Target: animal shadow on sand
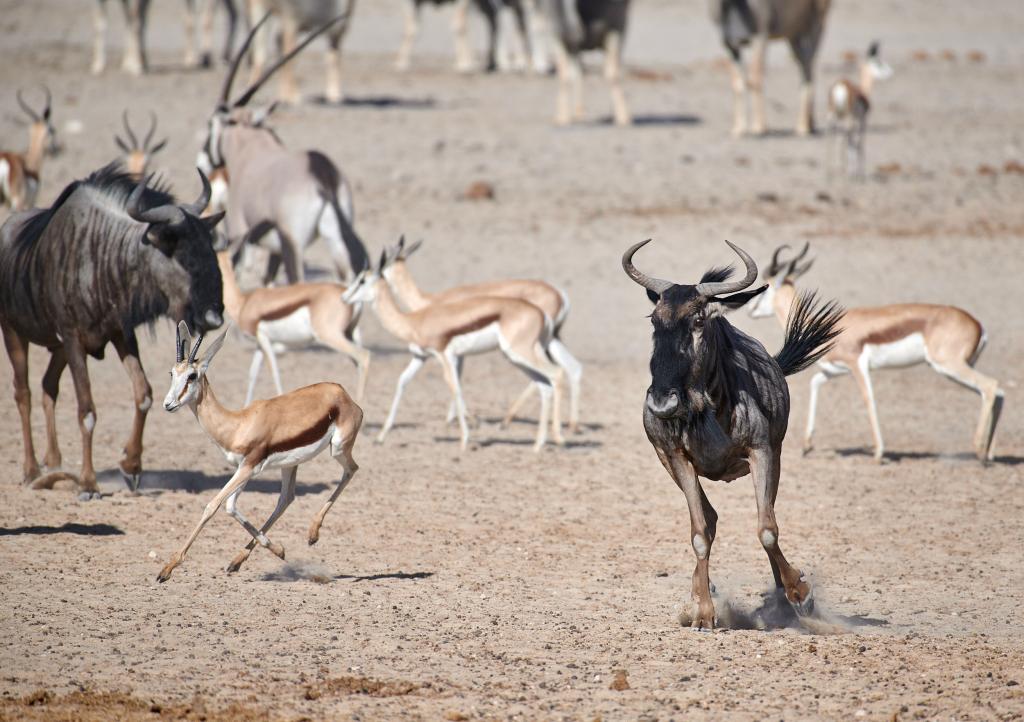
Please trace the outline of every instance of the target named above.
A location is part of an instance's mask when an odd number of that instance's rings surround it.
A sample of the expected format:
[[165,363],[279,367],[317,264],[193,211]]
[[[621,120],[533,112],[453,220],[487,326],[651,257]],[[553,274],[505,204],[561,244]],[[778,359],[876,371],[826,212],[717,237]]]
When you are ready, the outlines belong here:
[[[910,451],[906,452],[892,451],[886,451],[883,455],[883,461],[901,462],[905,460],[933,460],[953,462],[979,463],[976,455],[970,452],[956,452],[950,453],[923,451]],[[834,449],[834,453],[841,457],[872,457],[873,451],[864,447]],[[997,456],[990,462],[986,462],[986,465],[995,465],[1018,466],[1024,463],[1024,457],[1009,455]]]
[[362,582],[367,581],[414,581],[433,577],[435,572],[386,572],[365,575],[347,574],[335,574],[320,565],[301,561],[284,563],[278,570],[266,573],[262,576],[262,581],[282,582],[301,581],[312,581],[316,583],[324,584],[340,581]]
[[38,525],[9,528],[0,528],[0,536],[69,534],[87,536],[118,536],[126,534],[121,529],[110,524],[102,523],[87,524],[68,522],[60,526],[52,526]]
[[435,99],[431,97],[413,98],[408,98],[392,95],[347,96],[339,103],[328,101],[322,94],[309,98],[310,102],[316,105],[331,107],[386,109],[421,110],[434,109],[438,105]]
[[[475,438],[470,440],[469,445],[470,449],[504,445],[513,446],[533,446],[536,440],[532,438],[491,438]],[[575,441],[567,438],[564,445],[560,448],[568,450],[586,448],[598,448],[603,446],[602,442],[594,440]],[[461,443],[461,438],[454,436],[433,436],[434,442],[441,443],[457,444]],[[552,445],[549,437],[549,446],[554,449],[559,448]]]
[[[143,493],[161,493],[167,491],[184,491],[190,493],[198,493],[210,491],[218,491],[226,485],[231,475],[227,473],[218,475],[208,475],[200,471],[186,470],[143,470],[138,490]],[[280,480],[275,472],[262,478],[251,480],[244,486],[247,492],[278,494],[280,490]],[[117,469],[100,472],[96,477],[103,493],[125,489],[126,485]],[[302,481],[301,474],[295,491],[298,496],[321,493],[333,486],[320,482],[311,483]]]
[[[692,126],[703,124],[703,119],[698,116],[687,114],[645,114],[634,116],[632,120],[633,126],[640,127]],[[613,126],[613,119],[611,115],[600,117],[589,123],[582,125],[593,127]]]
[[[715,595],[715,603],[719,626],[726,629],[768,631],[786,629],[792,629],[811,634],[822,635],[844,634],[854,632],[859,627],[879,627],[889,625],[887,620],[858,615],[847,616],[835,614],[825,610],[818,601],[809,615],[799,616],[786,598],[783,590],[772,589],[762,592],[759,605],[751,610],[742,609],[726,597]],[[680,623],[689,627],[689,615],[684,612],[680,617]]]

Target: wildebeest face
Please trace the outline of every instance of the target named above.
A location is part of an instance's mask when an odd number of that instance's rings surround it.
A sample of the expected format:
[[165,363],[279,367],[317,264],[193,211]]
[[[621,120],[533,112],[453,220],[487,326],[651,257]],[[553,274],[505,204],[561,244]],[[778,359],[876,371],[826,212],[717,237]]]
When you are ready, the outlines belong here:
[[654,309],[651,315],[653,330],[653,347],[650,365],[652,381],[647,393],[646,405],[651,412],[662,418],[670,418],[682,412],[685,391],[700,353],[707,307],[706,299],[697,294],[693,286],[674,285],[656,298]]
[[189,302],[184,314],[193,328],[197,328],[204,333],[217,328],[223,324],[223,283],[214,248],[214,227],[223,214],[208,218],[187,217],[188,231],[179,236],[172,258],[187,272],[189,280]]

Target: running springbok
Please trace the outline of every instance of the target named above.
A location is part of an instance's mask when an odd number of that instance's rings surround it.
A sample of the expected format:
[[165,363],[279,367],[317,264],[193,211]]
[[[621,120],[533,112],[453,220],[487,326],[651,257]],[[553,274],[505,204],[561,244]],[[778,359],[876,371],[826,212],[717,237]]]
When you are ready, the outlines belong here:
[[[487,282],[455,287],[436,293],[426,293],[417,285],[408,268],[406,261],[421,245],[423,241],[417,241],[406,248],[404,235],[390,254],[391,261],[385,268],[384,275],[402,303],[412,311],[418,311],[430,305],[464,301],[481,297],[511,298],[528,302],[542,310],[552,327],[551,338],[546,348],[547,355],[565,371],[569,381],[570,401],[569,430],[574,433],[579,431],[579,401],[582,366],[559,338],[559,332],[567,317],[570,307],[569,298],[565,292],[544,281],[538,280],[510,280]],[[531,382],[509,409],[503,421],[503,426],[508,426],[537,385]],[[463,359],[459,356],[455,367],[457,375],[461,378]],[[449,411],[449,422],[455,418],[456,411],[453,405]]]
[[154,112],[150,111],[150,125],[141,144],[130,126],[127,108],[122,113],[122,121],[125,133],[125,138],[116,133],[114,139],[116,144],[124,154],[121,160],[122,165],[128,174],[137,179],[145,176],[151,157],[164,148],[167,142],[167,137],[154,145],[150,145],[157,128],[157,118]]
[[[863,178],[865,161],[864,147],[868,116],[870,111],[870,97],[875,79],[883,81],[891,77],[893,73],[892,68],[880,58],[879,42],[871,43],[864,60],[860,66],[860,85],[846,79],[840,79],[833,84],[829,91],[828,104],[830,123],[830,131],[836,139],[838,152],[844,172],[849,168],[849,159],[856,158],[856,177]],[[842,136],[836,131],[841,121],[845,126]],[[846,143],[846,154],[839,146],[844,136]]]
[[605,54],[604,74],[610,90],[615,125],[628,126],[632,121],[621,85],[622,63],[622,49],[630,4],[630,0],[591,0],[587,2],[574,2],[570,0],[543,0],[549,26],[554,41],[556,62],[559,80],[559,89],[555,122],[559,125],[568,125],[574,120],[581,120],[583,115],[583,69],[580,56],[584,51],[602,49]]
[[[710,14],[721,33],[722,41],[728,52],[734,101],[733,136],[740,136],[747,132],[747,95],[751,95],[752,119],[748,130],[755,135],[763,135],[766,129],[763,90],[765,57],[769,39],[784,39],[788,41],[801,72],[800,104],[796,127],[796,135],[807,135],[814,132],[813,106],[814,102],[813,78],[814,63],[831,0],[709,0]],[[748,80],[742,62],[742,47],[751,42],[753,58]]]
[[251,365],[245,404],[251,403],[264,356],[268,359],[277,393],[283,393],[276,355],[278,351],[307,348],[317,343],[330,347],[351,359],[358,369],[356,400],[363,401],[371,354],[353,338],[361,315],[361,306],[354,307],[341,301],[346,286],[333,283],[303,283],[242,291],[237,282],[229,251],[220,251],[217,257],[223,280],[225,309],[243,333],[257,342]]
[[469,436],[465,407],[457,368],[461,356],[499,348],[510,362],[529,376],[541,394],[541,410],[534,450],[540,452],[546,441],[549,416],[555,443],[564,444],[560,431],[558,386],[561,369],[548,358],[545,351],[552,335],[551,322],[537,306],[517,299],[489,297],[476,297],[445,303],[430,304],[418,311],[404,312],[382,275],[389,260],[385,250],[376,269],[358,275],[343,298],[348,303],[370,303],[386,331],[408,344],[412,359],[399,378],[390,411],[377,440],[382,442],[393,425],[404,389],[431,356],[440,362],[456,408],[461,434],[461,449],[467,448]]
[[33,207],[39,190],[42,163],[45,153],[56,151],[55,139],[57,134],[51,123],[51,95],[49,89],[43,86],[46,98],[42,111],[38,113],[24,101],[20,88],[16,94],[19,105],[30,120],[28,149],[23,153],[9,152],[0,152],[0,202],[13,211],[26,210]]
[[759,341],[734,328],[723,315],[727,309],[738,308],[765,290],[764,286],[747,291],[757,278],[757,268],[751,256],[729,242],[746,267],[744,278],[731,282],[732,267],[709,269],[697,284],[678,284],[645,275],[634,266],[632,257],[648,240],[629,247],[621,259],[626,275],[645,289],[652,303],[653,347],[650,362],[651,384],[648,389],[643,414],[644,429],[663,466],[686,497],[691,523],[691,544],[698,561],[691,581],[694,608],[690,622],[695,629],[713,629],[717,621],[710,591],[709,560],[718,518],[700,484],[699,477],[729,482],[750,473],[753,478],[758,517],[758,537],[769,558],[775,583],[798,613],[807,614],[813,609],[812,589],[799,570],[789,564],[779,546],[779,529],[774,509],[780,479],[782,443],[787,430],[790,407],[789,392],[785,377],[805,369],[826,352],[836,335],[842,312],[833,302],[819,307],[813,294],[800,296],[790,319],[782,348],[772,357]]
[[[902,368],[925,363],[944,376],[979,393],[982,398],[981,412],[973,442],[977,457],[983,461],[992,460],[994,436],[1005,397],[996,380],[972,368],[986,344],[986,334],[980,323],[966,311],[953,306],[913,303],[849,309],[843,321],[843,330],[832,350],[818,361],[821,370],[811,378],[809,412],[803,447],[805,455],[811,449],[819,389],[827,382],[840,375],[852,374],[856,380],[868,411],[874,442],[874,459],[881,461],[884,447],[870,375],[870,369]],[[751,318],[761,318],[775,315],[784,326],[789,322],[793,300],[797,295],[795,281],[810,268],[813,260],[803,261],[809,249],[809,244],[789,262],[781,262],[778,257],[787,246],[776,248],[767,271],[768,289],[749,310]]]
[[[315,517],[308,532],[308,544],[316,544],[325,516],[358,469],[352,450],[362,423],[363,412],[339,384],[325,382],[317,383],[265,401],[261,400],[236,411],[228,409],[217,400],[208,377],[210,363],[223,344],[227,330],[217,337],[201,360],[196,358],[204,336],[200,333],[193,344],[186,323],[180,322],[176,344],[176,362],[171,371],[171,384],[164,402],[164,409],[173,413],[185,405],[192,411],[200,425],[236,470],[225,486],[207,505],[198,524],[182,547],[163,568],[157,578],[159,582],[167,581],[205,525],[225,501],[227,512],[239,522],[252,538],[226,568],[229,573],[237,571],[258,543],[280,558],[285,559],[284,547],[265,536],[294,499],[298,466],[312,459],[329,447],[331,456],[342,466],[343,472],[337,487]],[[280,468],[282,478],[280,495],[275,509],[259,529],[249,522],[237,507],[237,499],[249,481],[261,472]]]
[[324,237],[339,277],[344,280],[368,265],[365,247],[352,227],[353,204],[350,186],[338,167],[323,153],[316,151],[291,151],[284,147],[274,130],[265,124],[270,111],[255,111],[245,107],[268,79],[318,36],[348,17],[343,14],[307,36],[301,43],[271,66],[233,102],[229,99],[234,78],[256,34],[269,17],[265,15],[252,29],[237,54],[225,79],[217,105],[208,122],[207,136],[196,163],[207,172],[222,166],[230,179],[231,191],[227,196],[227,232],[232,241],[244,239],[243,253],[249,244],[259,244],[271,252],[271,264],[264,281],[274,278],[282,261],[289,284],[304,279],[303,253],[306,247],[318,237]]

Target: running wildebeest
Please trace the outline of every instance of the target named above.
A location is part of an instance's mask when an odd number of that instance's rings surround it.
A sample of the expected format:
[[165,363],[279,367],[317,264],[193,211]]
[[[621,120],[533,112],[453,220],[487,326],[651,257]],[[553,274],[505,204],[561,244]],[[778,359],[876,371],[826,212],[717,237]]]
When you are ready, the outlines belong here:
[[[96,416],[87,369],[87,354],[101,360],[108,344],[113,343],[132,383],[135,406],[134,423],[119,468],[134,492],[141,474],[142,437],[146,414],[152,404],[152,393],[140,361],[135,329],[164,315],[205,331],[219,327],[223,320],[222,281],[213,246],[213,230],[223,214],[199,218],[210,197],[210,185],[200,171],[203,189],[195,203],[179,203],[162,188],[149,188],[111,164],[66,187],[52,207],[15,214],[0,229],[0,326],[14,373],[15,398],[22,424],[24,448],[24,479],[38,489],[75,476],[59,471],[61,456],[57,442],[54,412],[60,377],[66,365],[70,367],[78,401],[78,418],[82,439],[82,467],[78,482],[84,499],[99,495],[91,452]],[[52,356],[42,381],[48,443],[44,463],[49,473],[41,477],[32,441],[28,379],[28,350],[30,342],[47,348]]]
[[627,275],[644,288],[655,306],[651,318],[654,329],[650,368],[653,380],[647,392],[643,418],[646,433],[662,464],[685,495],[690,514],[692,545],[698,560],[691,589],[695,604],[691,625],[697,629],[713,629],[716,621],[709,580],[709,555],[716,531],[717,515],[699,483],[699,476],[728,482],[750,473],[754,481],[761,543],[768,555],[777,587],[800,614],[809,613],[813,607],[810,585],[784,557],[778,544],[779,530],[773,509],[779,483],[781,447],[788,426],[789,394],[785,377],[809,367],[830,349],[843,311],[833,302],[820,306],[812,293],[801,295],[794,303],[782,348],[773,358],[758,341],[733,327],[722,314],[725,309],[737,309],[765,290],[766,285],[747,291],[758,275],[754,260],[738,246],[728,243],[744,262],[747,274],[739,281],[729,281],[732,268],[712,268],[697,285],[678,284],[647,276],[633,266],[632,257],[648,240],[629,247],[621,261]]

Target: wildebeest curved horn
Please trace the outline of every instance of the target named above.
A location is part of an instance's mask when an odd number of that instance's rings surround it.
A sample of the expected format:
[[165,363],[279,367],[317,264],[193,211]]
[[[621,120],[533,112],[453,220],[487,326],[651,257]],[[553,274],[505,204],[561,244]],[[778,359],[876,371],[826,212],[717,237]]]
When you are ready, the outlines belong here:
[[221,93],[218,100],[219,105],[227,106],[229,103],[229,98],[233,82],[241,62],[248,50],[254,37],[261,27],[270,17],[269,10],[252,28],[242,44],[234,58],[221,90]]
[[263,73],[231,106],[236,107],[245,106],[268,79],[281,67],[292,59],[315,39],[329,29],[343,20],[347,21],[351,13],[351,8],[312,32],[290,52],[280,58]]
[[157,129],[157,117],[154,111],[150,110],[149,114],[150,116],[150,126],[141,147],[144,151],[148,151],[150,143]]
[[758,271],[756,264],[750,255],[726,239],[726,242],[742,260],[746,268],[746,275],[741,279],[737,281],[709,282],[697,284],[695,288],[696,292],[705,296],[713,296],[738,292],[748,287],[756,280]]
[[200,331],[192,348],[188,356],[188,363],[190,364],[195,362],[199,349],[205,335]]
[[642,286],[648,290],[660,295],[675,284],[671,282],[648,276],[635,267],[632,262],[632,258],[636,251],[650,242],[651,238],[632,245],[622,256],[622,266],[627,275],[638,284]]
[[24,100],[22,94],[22,89],[19,88],[16,92],[16,96],[19,104],[23,111],[30,117],[32,121],[36,122],[40,120],[39,116]]
[[122,116],[123,127],[124,127],[128,140],[132,149],[138,149],[139,147],[138,140],[130,126],[128,114],[128,110],[124,109]]
[[768,277],[774,276],[780,272],[782,268],[782,265],[779,261],[779,257],[782,251],[790,248],[789,244],[783,244],[774,250],[767,272]]
[[145,223],[176,223],[184,220],[184,211],[176,205],[165,205],[143,210],[141,206],[142,197],[149,177],[143,177],[131,194],[126,204],[126,210],[130,217],[137,221]]
[[202,184],[202,189],[200,195],[194,203],[190,204],[182,204],[181,208],[192,215],[199,216],[203,213],[208,205],[212,194],[211,185],[208,178],[202,170],[197,168]]

